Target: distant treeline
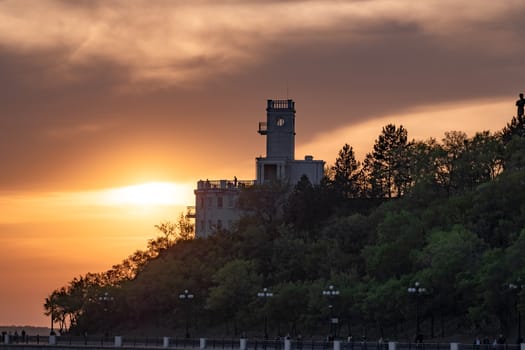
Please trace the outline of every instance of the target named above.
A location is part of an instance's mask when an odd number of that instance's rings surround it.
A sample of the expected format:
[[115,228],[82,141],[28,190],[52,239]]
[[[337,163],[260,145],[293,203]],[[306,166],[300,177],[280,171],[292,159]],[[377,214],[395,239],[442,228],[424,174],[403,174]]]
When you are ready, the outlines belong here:
[[[247,213],[231,231],[219,230],[208,239],[192,239],[192,225],[182,214],[177,223],[166,222],[156,226],[163,235],[150,241],[146,251],[138,251],[105,273],[91,273],[74,279],[67,285],[54,291],[46,300],[45,307],[62,329],[75,333],[130,333],[145,330],[170,330],[172,335],[184,335],[186,326],[192,335],[263,335],[265,319],[271,337],[278,335],[324,336],[329,335],[413,340],[418,316],[424,338],[446,337],[457,333],[492,336],[501,332],[509,338],[517,335],[517,311],[524,311],[524,299],[520,299],[525,279],[525,128],[523,118],[513,118],[499,133],[480,132],[470,138],[463,132],[447,132],[442,140],[408,141],[406,128],[386,125],[362,163],[355,159],[353,148],[345,143],[320,185],[314,187],[305,176],[293,189],[276,182],[244,190],[237,204]],[[426,290],[418,297],[407,291],[416,282]],[[330,285],[340,293],[336,297],[323,294]],[[257,297],[264,287],[273,292],[273,297]],[[178,297],[185,290],[194,295],[193,300]]]

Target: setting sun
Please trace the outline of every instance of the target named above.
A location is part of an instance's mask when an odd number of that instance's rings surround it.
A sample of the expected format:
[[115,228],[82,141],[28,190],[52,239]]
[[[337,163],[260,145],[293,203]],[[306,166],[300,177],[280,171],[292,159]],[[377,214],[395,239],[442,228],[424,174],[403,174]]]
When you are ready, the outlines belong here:
[[177,205],[191,203],[193,194],[190,186],[166,182],[152,182],[113,189],[105,191],[105,203],[112,205],[133,205],[144,206],[167,205]]

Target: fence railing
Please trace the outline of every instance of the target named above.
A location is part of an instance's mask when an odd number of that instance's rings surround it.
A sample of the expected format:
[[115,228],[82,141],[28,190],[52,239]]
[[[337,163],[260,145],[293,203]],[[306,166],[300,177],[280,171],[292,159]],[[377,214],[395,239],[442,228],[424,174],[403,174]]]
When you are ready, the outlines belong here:
[[194,338],[117,336],[113,337],[103,336],[43,336],[35,335],[22,337],[5,334],[0,340],[0,348],[9,349],[18,348],[26,350],[37,349],[42,347],[81,348],[99,349],[104,348],[144,349],[159,348],[184,349],[243,350],[525,350],[525,344],[480,344],[482,345],[459,343],[422,343],[343,341],[339,340],[331,341],[325,341],[313,339],[270,339],[252,338],[248,339],[240,338]]

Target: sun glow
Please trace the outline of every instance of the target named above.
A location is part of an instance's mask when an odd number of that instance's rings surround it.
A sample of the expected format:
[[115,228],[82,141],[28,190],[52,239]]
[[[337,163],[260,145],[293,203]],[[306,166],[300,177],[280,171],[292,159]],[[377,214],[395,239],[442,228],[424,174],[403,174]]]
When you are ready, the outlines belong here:
[[148,206],[178,205],[191,203],[193,194],[190,186],[167,182],[151,182],[147,183],[107,190],[105,194],[105,202],[110,205],[125,205]]

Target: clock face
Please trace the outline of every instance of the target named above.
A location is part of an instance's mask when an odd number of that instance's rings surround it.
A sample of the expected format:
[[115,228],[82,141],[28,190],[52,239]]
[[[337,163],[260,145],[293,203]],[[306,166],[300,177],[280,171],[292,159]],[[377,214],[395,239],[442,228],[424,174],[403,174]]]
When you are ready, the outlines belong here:
[[285,122],[284,118],[280,117],[277,120],[277,126],[284,126]]

